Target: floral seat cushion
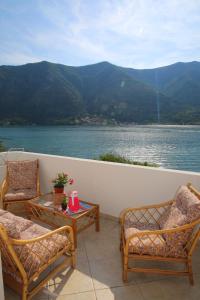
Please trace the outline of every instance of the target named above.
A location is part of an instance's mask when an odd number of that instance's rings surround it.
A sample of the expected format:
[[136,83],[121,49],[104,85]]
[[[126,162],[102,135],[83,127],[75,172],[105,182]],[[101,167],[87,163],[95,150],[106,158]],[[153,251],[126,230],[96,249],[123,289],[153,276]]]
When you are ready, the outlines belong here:
[[129,252],[133,254],[156,256],[167,257],[186,257],[186,252],[184,248],[182,247],[175,247],[171,244],[167,242],[169,241],[162,235],[157,235],[152,233],[151,235],[145,233],[142,237],[136,234],[142,232],[145,230],[151,231],[158,230],[160,229],[158,225],[154,224],[140,223],[135,223],[135,225],[133,224],[131,225],[136,227],[125,227],[125,235],[126,241],[131,235],[135,234],[135,236],[131,238],[130,242],[129,243]]
[[174,201],[172,205],[168,207],[159,219],[157,224],[140,223],[132,222],[129,218],[125,223],[125,239],[129,238],[131,235],[136,234],[131,240],[129,244],[129,251],[133,253],[142,254],[157,255],[161,256],[184,257],[186,256],[186,251],[185,247],[190,238],[193,229],[186,229],[182,231],[178,231],[173,233],[166,233],[162,235],[144,235],[141,237],[137,236],[137,232],[138,233],[147,230],[164,230],[177,228],[184,225],[188,224],[194,221],[200,217],[200,200],[191,192],[187,186],[181,186],[177,192],[175,196]]
[[129,220],[128,219],[125,223],[125,227],[127,230],[131,228],[132,228],[136,229],[140,231],[145,230],[159,230],[159,226],[156,224],[150,223],[136,222],[132,222]]
[[[68,238],[60,234],[55,234],[48,238],[32,243],[28,243],[24,245],[14,246],[15,251],[29,277],[33,276],[38,269],[45,264],[58,252],[69,243]],[[39,237],[51,231],[29,220],[24,219],[4,210],[0,209],[0,224],[3,225],[6,230],[9,237],[17,239],[28,240]],[[20,282],[20,277],[16,279]],[[8,270],[4,270],[5,273]]]
[[[59,234],[55,234],[49,238],[44,239],[40,241],[28,244],[22,247],[15,247],[16,252],[21,256],[21,260],[24,267],[27,273],[29,278],[38,270],[38,268],[45,264],[57,253],[66,246],[67,243],[69,243],[68,239],[64,236]],[[29,240],[41,236],[51,231],[37,224],[32,223],[34,224],[19,234],[21,239],[25,239]]]
[[125,228],[125,238],[128,239],[131,235],[136,234],[136,236],[131,239],[129,243],[129,252],[131,253],[151,255],[165,256],[165,251],[166,243],[162,236],[153,235],[153,233],[149,238],[149,235],[144,235],[141,237],[137,236],[137,233],[139,233],[145,230],[151,231],[154,230],[159,230],[159,226],[155,224],[139,223],[133,223],[132,222],[131,227],[128,227],[126,223]]
[[37,181],[37,176],[38,160],[28,160],[24,161],[9,161],[7,166],[8,176],[8,180],[9,188],[14,190],[21,189],[36,189]]
[[7,211],[2,209],[0,209],[0,216],[2,216],[7,213]]
[[31,198],[37,197],[37,193],[36,189],[20,189],[16,190],[12,189],[9,189],[7,193],[6,193],[4,198],[5,198],[6,201],[11,201],[26,200],[33,199]]

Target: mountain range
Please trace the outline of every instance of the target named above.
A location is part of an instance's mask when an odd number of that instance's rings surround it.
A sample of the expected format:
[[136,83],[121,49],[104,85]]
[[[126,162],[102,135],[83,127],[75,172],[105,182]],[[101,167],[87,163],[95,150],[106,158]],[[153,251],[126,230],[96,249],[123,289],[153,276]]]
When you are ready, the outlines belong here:
[[0,66],[0,124],[80,124],[84,123],[89,124],[93,123],[114,124],[125,123],[148,124],[160,123],[163,124],[200,124],[200,62],[178,63],[163,67],[152,69],[147,69],[141,70],[130,68],[126,68],[114,65],[108,62],[103,62],[91,65],[78,67],[69,66],[42,61],[37,63],[31,63],[19,66]]

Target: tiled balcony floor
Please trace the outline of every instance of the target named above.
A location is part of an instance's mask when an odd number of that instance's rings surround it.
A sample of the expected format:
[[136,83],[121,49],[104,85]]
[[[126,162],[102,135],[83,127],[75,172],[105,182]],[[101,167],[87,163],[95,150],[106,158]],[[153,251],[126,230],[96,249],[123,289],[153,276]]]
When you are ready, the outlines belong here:
[[[101,231],[98,233],[94,231],[94,226],[81,233],[78,238],[77,261],[76,269],[68,273],[65,271],[59,274],[36,296],[33,299],[83,300],[130,300],[173,300],[171,299],[180,300],[196,300],[200,299],[200,246],[195,252],[193,264],[195,285],[191,287],[187,278],[183,277],[167,277],[149,274],[147,275],[141,273],[135,274],[132,273],[128,275],[129,280],[128,284],[123,284],[121,276],[121,257],[119,249],[119,226],[117,222],[101,218]],[[7,287],[5,290],[5,300],[17,300],[20,298]]]

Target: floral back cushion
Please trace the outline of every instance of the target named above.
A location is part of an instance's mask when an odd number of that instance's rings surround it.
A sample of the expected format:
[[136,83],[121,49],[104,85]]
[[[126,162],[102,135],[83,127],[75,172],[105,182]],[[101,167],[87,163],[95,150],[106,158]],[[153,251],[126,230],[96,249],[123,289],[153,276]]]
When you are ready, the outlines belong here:
[[19,239],[20,237],[20,233],[18,229],[13,221],[5,218],[4,217],[0,217],[0,225],[3,225],[6,230],[7,233],[10,238]]
[[37,183],[37,170],[38,160],[34,160],[30,161],[26,160],[27,161],[9,161],[8,164],[7,168],[8,172],[8,179],[9,189],[17,190],[18,189],[36,189]]
[[[160,225],[161,229],[171,229],[179,227],[183,225],[189,224],[199,218],[200,218],[200,200],[191,192],[187,186],[181,186],[178,190],[175,196],[174,201],[172,205],[161,220]],[[179,248],[184,246],[188,241],[192,233],[192,228],[186,229],[178,232],[178,231],[173,234],[164,234],[164,237],[167,243],[170,247]]]
[[187,219],[187,223],[190,223],[200,218],[200,200],[195,194],[191,192],[187,186],[181,186],[177,193],[175,197],[175,201],[174,205],[178,208],[186,215]]
[[184,214],[176,207],[172,205],[166,217],[163,221],[164,222],[160,222],[160,228],[164,230],[167,229],[172,229],[177,227],[180,226],[187,224],[187,218],[186,214]]

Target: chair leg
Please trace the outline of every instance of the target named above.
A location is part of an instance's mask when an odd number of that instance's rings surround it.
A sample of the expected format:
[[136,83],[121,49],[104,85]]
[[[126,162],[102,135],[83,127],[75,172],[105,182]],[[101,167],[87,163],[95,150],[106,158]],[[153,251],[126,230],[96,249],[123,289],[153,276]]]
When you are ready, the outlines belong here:
[[72,251],[72,258],[71,256],[72,262],[72,268],[75,268],[76,266],[76,262],[75,251]]
[[122,253],[123,251],[123,232],[121,229],[120,238],[120,247],[119,248]]
[[123,249],[122,245],[123,247],[122,239],[121,237],[120,242],[120,246],[119,249],[121,253]]
[[189,275],[188,273],[189,279],[189,281],[191,285],[194,285],[193,273],[192,268],[192,262],[190,258],[187,263],[188,271]]
[[6,209],[7,211],[8,203],[3,203],[3,208],[5,211]]
[[22,300],[27,300],[27,297],[28,289],[26,285],[23,287],[22,294]]
[[127,255],[123,254],[123,281],[126,282],[128,281],[128,259]]

